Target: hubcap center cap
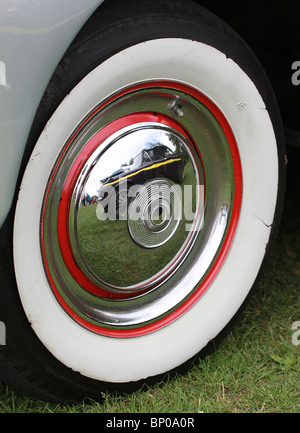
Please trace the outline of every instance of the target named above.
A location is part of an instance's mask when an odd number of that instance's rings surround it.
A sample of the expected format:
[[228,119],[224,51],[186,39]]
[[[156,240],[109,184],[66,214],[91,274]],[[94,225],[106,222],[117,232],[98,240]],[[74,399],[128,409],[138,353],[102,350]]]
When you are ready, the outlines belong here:
[[[154,209],[152,210],[148,210],[149,216],[149,220],[146,220],[146,224],[150,230],[155,231],[163,229],[167,225],[169,220],[170,220],[170,208],[169,203],[162,203],[162,200],[159,200],[159,203],[155,205]],[[152,203],[149,207],[153,207]]]
[[154,248],[162,245],[168,241],[176,232],[181,216],[181,199],[175,185],[166,180],[159,179],[148,182],[144,185],[140,187],[134,200],[130,203],[128,211],[128,226],[129,232],[133,240],[139,245],[145,248]]

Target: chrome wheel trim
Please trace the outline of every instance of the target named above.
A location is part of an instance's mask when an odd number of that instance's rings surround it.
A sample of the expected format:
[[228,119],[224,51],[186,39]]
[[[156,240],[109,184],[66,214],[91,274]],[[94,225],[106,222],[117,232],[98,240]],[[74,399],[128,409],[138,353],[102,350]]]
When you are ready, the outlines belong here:
[[[166,88],[154,84],[132,90],[128,89],[120,96],[113,98],[93,111],[77,129],[77,133],[66,144],[49,182],[44,202],[41,240],[44,247],[44,259],[47,269],[60,295],[70,310],[94,326],[99,326],[110,329],[125,329],[143,326],[167,316],[192,295],[211,267],[222,246],[230,220],[234,194],[234,179],[232,158],[226,137],[220,125],[209,110],[193,96],[177,88],[179,84],[175,83]],[[168,263],[138,284],[131,284],[121,287],[102,280],[86,266],[85,255],[78,243],[76,215],[68,214],[71,247],[77,263],[85,275],[100,291],[89,291],[71,276],[61,255],[59,244],[56,234],[58,229],[57,216],[60,206],[61,190],[74,162],[86,145],[106,125],[113,121],[137,112],[142,114],[145,104],[154,113],[176,120],[180,119],[180,127],[172,129],[164,124],[136,123],[113,134],[94,151],[101,155],[92,155],[77,176],[77,188],[73,186],[70,209],[76,209],[84,187],[78,180],[82,177],[83,173],[93,168],[105,149],[109,149],[125,135],[140,128],[157,128],[161,130],[171,132],[185,142],[186,151],[193,163],[195,185],[201,186],[205,178],[205,212],[201,214],[201,200],[204,200],[204,195],[197,198],[197,210],[189,235]],[[191,274],[197,274],[196,278],[192,278],[192,286],[189,280]],[[177,131],[183,128],[189,135]]]

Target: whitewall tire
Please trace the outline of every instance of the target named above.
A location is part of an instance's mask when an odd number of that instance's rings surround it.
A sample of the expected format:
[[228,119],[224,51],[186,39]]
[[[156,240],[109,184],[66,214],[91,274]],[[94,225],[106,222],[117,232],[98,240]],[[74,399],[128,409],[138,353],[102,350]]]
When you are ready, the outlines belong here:
[[[238,37],[216,18],[194,5],[188,6],[183,18],[182,6],[176,5],[164,30],[165,15],[153,6],[153,29],[157,29],[157,36],[150,36],[150,27],[143,26],[142,12],[151,11],[151,2],[145,2],[138,13],[129,7],[123,19],[120,12],[115,19],[114,47],[110,53],[96,52],[96,61],[92,56],[92,47],[105,45],[110,33],[108,29],[78,43],[63,60],[60,73],[67,74],[66,85],[33,148],[23,176],[15,211],[13,238],[13,260],[18,291],[25,314],[40,343],[71,375],[77,371],[85,379],[102,383],[128,383],[163,374],[183,364],[200,352],[227,327],[241,307],[255,283],[263,263],[278,215],[283,154],[276,106],[263,71],[240,55],[231,56]],[[135,176],[147,173],[147,185],[183,185],[189,175],[194,185],[204,186],[196,200],[197,211],[191,221],[193,228],[179,236],[180,225],[154,221],[154,212],[147,210],[151,224],[142,223],[142,228],[148,235],[147,241],[134,221],[129,207],[128,219],[134,222],[99,220],[99,196],[92,206],[82,206],[83,197],[88,196],[92,177],[104,179],[109,163],[116,161],[108,179],[100,182],[112,185],[121,180],[113,172],[121,161],[120,153],[128,147],[127,160],[135,156],[135,138],[140,151],[161,147],[183,151],[153,162],[122,174],[129,181]],[[126,14],[136,22],[136,34],[122,46],[116,24],[127,26]],[[173,181],[165,169],[185,158],[182,183]],[[88,53],[88,65],[72,72],[76,51]],[[222,49],[221,30],[224,26],[229,34],[228,49]],[[92,222],[87,223],[87,213],[91,208],[99,224],[99,233]],[[123,222],[124,229],[120,230],[120,245],[116,245],[115,234]],[[164,204],[155,206],[155,212],[164,213]],[[93,252],[87,230],[93,230]],[[132,268],[125,280],[122,264],[125,260],[124,269]],[[88,385],[83,385],[78,394],[86,395]],[[170,24],[173,20],[179,22],[177,33]],[[199,23],[193,30],[187,30],[191,21]],[[140,213],[142,205],[135,205],[139,192],[132,201]],[[209,16],[210,28],[203,31],[203,27]],[[174,245],[174,251],[167,256],[168,245]],[[149,139],[155,134],[155,141],[149,146]],[[155,174],[148,175],[155,165]],[[141,265],[145,259],[149,266]]]

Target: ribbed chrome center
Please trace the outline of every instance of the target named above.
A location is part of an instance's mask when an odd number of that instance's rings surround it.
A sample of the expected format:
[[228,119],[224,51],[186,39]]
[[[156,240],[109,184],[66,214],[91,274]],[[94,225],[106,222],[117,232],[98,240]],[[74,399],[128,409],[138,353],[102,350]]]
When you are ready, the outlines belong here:
[[151,248],[157,247],[167,242],[175,233],[181,218],[181,209],[182,205],[180,197],[175,185],[166,180],[157,179],[148,182],[140,187],[134,200],[130,203],[128,211],[128,226],[130,234],[133,240],[142,247]]

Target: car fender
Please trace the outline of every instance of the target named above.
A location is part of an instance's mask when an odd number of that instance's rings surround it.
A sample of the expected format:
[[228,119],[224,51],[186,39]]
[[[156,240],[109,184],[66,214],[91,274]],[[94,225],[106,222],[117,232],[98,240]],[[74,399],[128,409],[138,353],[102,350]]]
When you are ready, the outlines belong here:
[[57,0],[39,1],[29,0],[24,3],[14,0],[8,2],[4,0],[0,5],[0,156],[0,227],[1,227],[9,211],[14,194],[20,167],[26,143],[36,111],[49,81],[56,67],[72,41],[81,28],[103,0]]

